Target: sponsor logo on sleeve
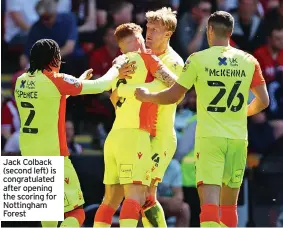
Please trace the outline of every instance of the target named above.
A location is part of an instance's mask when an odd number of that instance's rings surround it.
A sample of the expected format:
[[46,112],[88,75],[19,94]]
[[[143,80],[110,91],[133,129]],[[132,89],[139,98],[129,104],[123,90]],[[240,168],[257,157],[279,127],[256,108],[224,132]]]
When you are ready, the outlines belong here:
[[78,80],[78,79],[65,76],[63,76],[63,80],[68,83],[72,85],[73,85],[78,88],[80,84]]

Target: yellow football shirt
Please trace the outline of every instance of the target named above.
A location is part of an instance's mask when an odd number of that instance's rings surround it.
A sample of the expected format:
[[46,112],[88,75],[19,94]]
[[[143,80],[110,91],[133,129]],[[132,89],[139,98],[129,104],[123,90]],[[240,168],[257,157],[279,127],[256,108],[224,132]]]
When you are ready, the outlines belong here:
[[220,46],[214,46],[210,48],[193,54],[187,59],[184,67],[183,72],[177,82],[184,87],[188,89],[195,85],[197,96],[197,116],[198,122],[196,132],[196,137],[210,137],[212,136],[236,139],[247,139],[247,111],[249,92],[250,88],[265,83],[259,64],[255,58],[251,55],[235,48]]

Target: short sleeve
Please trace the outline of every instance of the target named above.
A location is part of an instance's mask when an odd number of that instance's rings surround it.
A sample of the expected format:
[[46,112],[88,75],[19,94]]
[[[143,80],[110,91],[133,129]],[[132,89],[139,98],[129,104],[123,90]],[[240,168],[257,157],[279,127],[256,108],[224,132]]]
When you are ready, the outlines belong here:
[[167,60],[163,62],[169,70],[173,73],[178,77],[181,75],[184,65],[184,64],[183,60],[178,60],[180,61],[173,59],[169,59],[171,60]]
[[148,71],[153,75],[155,74],[158,69],[159,69],[162,64],[161,60],[156,56],[151,54],[145,53],[140,53],[140,54],[144,61]]
[[177,79],[177,83],[186,88],[189,90],[193,85],[195,82],[197,78],[197,70],[196,63],[192,56],[192,54],[186,61],[181,74],[178,80]]
[[65,74],[59,73],[55,73],[53,72],[49,74],[47,72],[46,76],[50,77],[49,78],[55,85],[58,89],[62,96],[63,95],[69,95],[74,96],[79,95],[82,89],[82,83],[76,78],[72,76]]
[[250,87],[251,88],[261,85],[265,84],[265,81],[263,77],[261,68],[259,63],[254,57],[252,61],[254,62],[255,66],[255,68],[252,80]]

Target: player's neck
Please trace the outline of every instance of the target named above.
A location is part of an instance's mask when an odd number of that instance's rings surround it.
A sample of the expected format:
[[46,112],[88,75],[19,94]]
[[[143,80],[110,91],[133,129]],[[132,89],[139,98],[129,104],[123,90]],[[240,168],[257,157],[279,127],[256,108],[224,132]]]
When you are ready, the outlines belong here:
[[211,47],[212,45],[212,47],[215,46],[224,46],[225,47],[230,45],[229,39],[215,39],[212,43]]
[[152,49],[152,52],[157,56],[159,56],[166,52],[166,50],[167,50],[169,46],[169,42],[165,42],[161,44],[158,49]]

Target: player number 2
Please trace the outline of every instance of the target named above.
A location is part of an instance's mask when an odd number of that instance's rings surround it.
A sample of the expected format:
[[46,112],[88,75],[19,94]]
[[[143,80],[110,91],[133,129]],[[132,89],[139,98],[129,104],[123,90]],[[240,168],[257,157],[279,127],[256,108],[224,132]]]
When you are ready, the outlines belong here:
[[36,134],[38,133],[38,128],[31,128],[29,127],[31,123],[34,118],[35,114],[34,106],[31,103],[27,102],[21,102],[21,107],[24,108],[31,109],[28,111],[30,111],[26,121],[25,122],[23,129],[23,133]]
[[[232,89],[229,94],[227,101],[227,106],[225,107],[217,106],[218,103],[222,98],[225,95],[226,91],[225,85],[223,82],[217,81],[208,81],[208,86],[221,88],[220,89],[218,93],[213,99],[210,103],[208,107],[207,106],[207,111],[212,112],[225,112],[228,107],[232,112],[237,112],[242,108],[244,101],[244,97],[242,93],[237,93],[238,90],[241,84],[241,81],[236,81],[233,86]],[[236,97],[240,100],[239,101],[238,105],[231,105],[235,97]]]
[[[125,101],[126,99],[127,98],[120,97],[116,104],[118,106],[116,107],[121,107]],[[123,84],[127,84],[127,83],[126,79],[119,79],[116,84],[116,88],[118,88],[121,83]]]

